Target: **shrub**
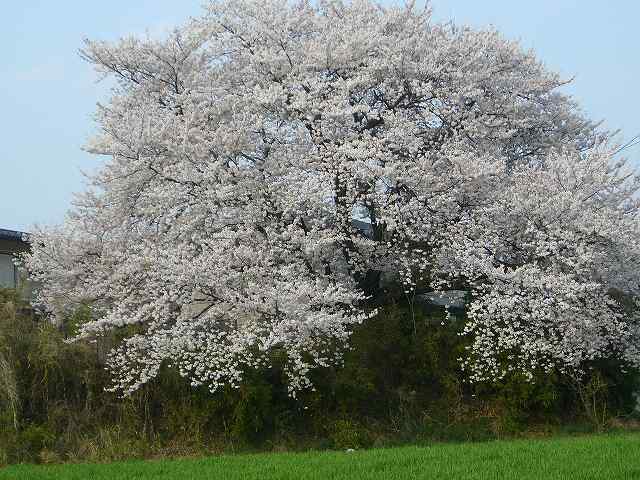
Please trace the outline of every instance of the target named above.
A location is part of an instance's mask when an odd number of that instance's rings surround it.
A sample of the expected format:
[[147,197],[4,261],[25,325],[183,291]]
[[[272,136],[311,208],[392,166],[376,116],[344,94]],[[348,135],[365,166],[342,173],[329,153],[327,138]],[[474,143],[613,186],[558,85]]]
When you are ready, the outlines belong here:
[[[189,455],[222,450],[330,448],[345,449],[413,442],[482,440],[530,432],[545,433],[557,428],[578,430],[604,428],[605,419],[633,412],[637,376],[632,372],[622,375],[618,365],[592,365],[592,376],[577,384],[556,373],[539,376],[534,384],[515,374],[499,383],[470,386],[459,368],[457,359],[464,351],[465,339],[458,334],[464,318],[447,323],[441,309],[409,309],[400,302],[380,307],[379,315],[354,329],[351,348],[345,352],[343,365],[314,372],[315,391],[305,392],[298,401],[290,399],[283,377],[284,356],[275,351],[271,369],[249,373],[240,389],[226,388],[212,395],[206,388],[194,388],[173,370],[164,367],[158,376],[126,400],[104,390],[110,381],[104,369],[104,352],[114,340],[107,337],[93,343],[64,343],[70,327],[58,328],[36,317],[13,291],[0,292],[0,464],[15,462],[99,461],[163,455]],[[69,318],[88,314],[81,309]],[[585,425],[568,426],[575,421]]]

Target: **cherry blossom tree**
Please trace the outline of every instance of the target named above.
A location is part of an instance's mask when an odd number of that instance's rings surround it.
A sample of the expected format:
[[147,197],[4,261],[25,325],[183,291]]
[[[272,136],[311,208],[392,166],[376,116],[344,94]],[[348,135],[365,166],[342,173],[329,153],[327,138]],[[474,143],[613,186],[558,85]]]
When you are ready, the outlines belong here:
[[[126,335],[108,359],[117,390],[129,394],[154,377],[165,362],[196,384],[215,390],[224,384],[238,386],[248,369],[271,366],[275,355],[283,358],[291,395],[310,387],[309,370],[338,362],[353,326],[376,314],[375,306],[385,304],[380,278],[395,278],[411,296],[421,284],[436,292],[456,285],[472,292],[464,334],[472,339],[468,356],[461,360],[474,380],[495,379],[515,370],[530,375],[539,368],[579,372],[589,360],[613,356],[630,365],[638,365],[638,320],[633,309],[623,308],[618,292],[635,299],[639,281],[640,254],[636,174],[615,159],[611,135],[583,116],[573,100],[558,90],[565,82],[528,52],[495,32],[432,22],[430,10],[411,5],[383,7],[367,0],[342,1],[224,0],[211,2],[203,16],[191,21],[162,40],[127,38],[115,43],[88,40],[81,54],[103,74],[118,80],[110,102],[97,108],[96,120],[101,131],[86,148],[107,160],[77,199],[63,226],[33,232],[33,251],[24,260],[41,286],[37,304],[60,319],[78,304],[91,304],[93,319],[80,327],[78,339],[117,330]],[[354,218],[370,224],[369,234],[353,225]]]

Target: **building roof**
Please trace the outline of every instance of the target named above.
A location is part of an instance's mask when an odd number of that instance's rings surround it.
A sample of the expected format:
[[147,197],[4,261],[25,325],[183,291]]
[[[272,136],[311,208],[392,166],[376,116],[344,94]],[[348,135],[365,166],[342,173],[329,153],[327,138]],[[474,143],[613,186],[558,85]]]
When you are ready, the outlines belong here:
[[355,219],[352,219],[352,225],[362,231],[367,237],[371,238],[373,235],[373,227],[371,223]]
[[24,243],[28,243],[28,234],[24,232],[0,228],[0,240],[9,240],[16,241]]

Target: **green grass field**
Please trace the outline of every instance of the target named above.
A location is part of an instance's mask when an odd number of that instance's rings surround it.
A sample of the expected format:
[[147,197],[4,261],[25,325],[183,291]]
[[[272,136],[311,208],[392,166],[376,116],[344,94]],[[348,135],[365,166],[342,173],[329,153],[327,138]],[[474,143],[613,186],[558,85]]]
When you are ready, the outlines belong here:
[[625,480],[640,479],[640,434],[634,433],[541,440],[523,440],[468,444],[441,444],[425,447],[407,447],[349,452],[320,452],[221,456],[198,459],[139,461],[105,464],[77,464],[46,466],[20,465],[0,469],[0,479],[23,480],[76,480],[144,480],[221,479],[225,480],[320,479],[445,479],[449,480],[486,479],[542,480],[561,479],[584,479]]

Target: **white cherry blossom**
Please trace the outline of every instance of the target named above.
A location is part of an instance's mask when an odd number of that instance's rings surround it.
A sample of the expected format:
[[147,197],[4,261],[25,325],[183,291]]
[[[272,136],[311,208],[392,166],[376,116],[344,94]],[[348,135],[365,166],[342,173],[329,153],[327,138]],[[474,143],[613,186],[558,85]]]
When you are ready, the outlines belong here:
[[[110,101],[95,113],[100,132],[86,149],[107,159],[60,227],[36,230],[26,263],[41,287],[37,303],[59,318],[79,304],[90,303],[93,319],[80,327],[78,339],[118,330],[127,337],[109,356],[116,389],[129,394],[155,376],[164,361],[199,386],[239,385],[246,370],[271,365],[275,355],[284,359],[291,395],[310,386],[309,371],[338,362],[353,326],[376,314],[375,306],[385,303],[380,281],[399,280],[409,298],[425,281],[433,291],[456,287],[472,291],[465,332],[473,341],[464,363],[474,380],[501,378],[510,368],[531,375],[535,369],[557,367],[578,373],[589,360],[612,355],[636,366],[639,359],[637,317],[623,308],[614,292],[637,295],[640,257],[635,175],[613,161],[611,136],[583,117],[574,101],[557,90],[566,82],[518,45],[495,32],[432,22],[430,10],[407,6],[381,7],[367,0],[341,1],[230,0],[212,2],[202,17],[193,20],[163,40],[127,38],[115,43],[88,41],[81,54],[102,73],[119,81]],[[371,224],[370,235],[352,224],[356,218]]]

